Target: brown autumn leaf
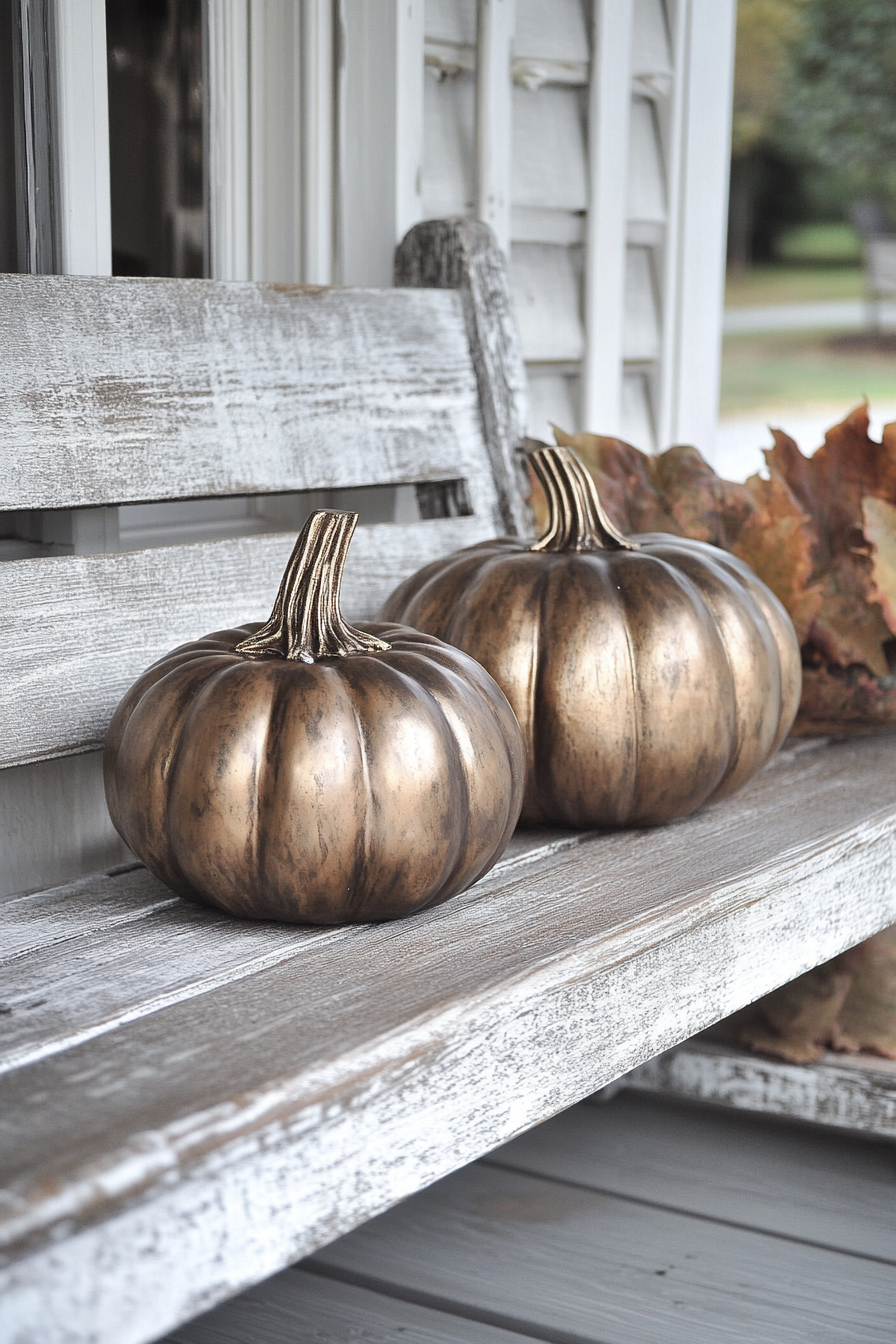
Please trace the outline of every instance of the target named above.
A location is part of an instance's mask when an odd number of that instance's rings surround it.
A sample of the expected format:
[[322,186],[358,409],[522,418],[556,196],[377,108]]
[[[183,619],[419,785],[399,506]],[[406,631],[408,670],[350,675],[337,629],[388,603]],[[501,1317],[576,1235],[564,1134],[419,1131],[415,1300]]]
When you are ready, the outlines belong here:
[[727,481],[717,475],[695,447],[679,444],[650,459],[650,474],[665,510],[673,519],[682,535],[705,541],[730,551],[746,523],[756,513],[756,503],[747,485]]
[[643,453],[623,441],[610,437],[584,433],[570,435],[553,425],[558,445],[574,448],[595,477],[602,502],[612,522],[625,534],[657,531],[683,535],[682,530],[665,508],[654,478],[653,456]]
[[896,723],[896,676],[876,677],[865,667],[857,664],[844,668],[824,662],[819,654],[816,661],[804,666],[801,702],[798,718],[792,732],[797,736],[889,725]]
[[896,1059],[896,926],[892,926],[861,945],[862,963],[837,1017],[837,1029],[833,1043],[835,1048],[852,1051],[869,1051],[890,1059]]
[[729,549],[752,568],[783,604],[793,622],[800,644],[804,644],[823,599],[823,589],[812,578],[816,528],[799,506],[784,481],[776,476],[765,481],[757,475],[750,478],[746,485],[756,506]]
[[556,440],[577,450],[591,470],[610,517],[624,532],[665,531],[716,543],[747,561],[780,599],[793,620],[804,654],[804,693],[797,730],[816,731],[835,725],[896,722],[896,664],[890,673],[896,630],[896,424],[886,427],[880,444],[869,438],[867,406],[862,405],[826,433],[824,446],[807,458],[783,431],[774,431],[775,447],[766,453],[770,479],[754,476],[744,485],[721,480],[695,449],[681,445],[653,457],[618,439],[591,434],[570,435],[556,429]]
[[884,646],[892,637],[879,605],[872,598],[873,587],[870,572],[870,563],[866,557],[848,554],[839,556],[822,576],[819,583],[823,599],[809,632],[808,640],[832,663],[845,667],[855,663],[863,664],[879,677],[888,676],[889,668]]
[[857,544],[861,546],[862,498],[869,494],[896,501],[896,435],[885,433],[880,444],[868,435],[869,418],[867,404],[855,408],[841,423],[827,430],[824,444],[809,458],[804,457],[792,439],[778,430],[772,431],[776,446],[765,454],[770,473],[783,479],[804,511],[815,521],[818,529],[817,560],[820,569],[840,555],[850,553]]
[[738,1035],[741,1044],[756,1051],[777,1056],[793,1063],[808,1063],[818,1059],[837,1031],[837,1019],[854,981],[854,975],[847,956],[840,956],[806,973],[760,999],[755,1018],[742,1026]]
[[871,544],[871,588],[873,599],[880,604],[883,616],[890,631],[896,635],[896,507],[885,500],[867,495],[862,502],[863,530],[865,538]]

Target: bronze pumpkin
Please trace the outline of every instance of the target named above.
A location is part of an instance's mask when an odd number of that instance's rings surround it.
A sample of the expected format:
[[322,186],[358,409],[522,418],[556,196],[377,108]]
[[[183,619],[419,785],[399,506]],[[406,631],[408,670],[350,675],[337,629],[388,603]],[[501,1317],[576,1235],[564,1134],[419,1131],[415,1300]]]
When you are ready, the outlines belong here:
[[581,827],[665,822],[736,790],[768,760],[791,727],[801,695],[800,652],[791,623],[782,605],[743,562],[711,545],[659,533],[627,539],[616,531],[604,513],[592,477],[570,449],[541,447],[528,455],[548,497],[549,519],[546,534],[532,545],[506,537],[476,545],[430,565],[403,583],[386,602],[380,618],[403,620],[459,646],[484,665],[504,690],[521,724],[527,744],[528,772],[522,820],[526,825],[551,822]]
[[241,916],[326,924],[392,919],[445,899],[481,877],[501,855],[518,819],[525,775],[525,747],[511,708],[495,683],[470,657],[426,634],[391,623],[348,626],[339,615],[338,600],[343,564],[358,515],[323,510],[310,517],[288,564],[270,622],[221,631],[175,649],[146,672],[122,699],[108,732],[104,763],[108,806],[118,832],[149,869],[178,893]]

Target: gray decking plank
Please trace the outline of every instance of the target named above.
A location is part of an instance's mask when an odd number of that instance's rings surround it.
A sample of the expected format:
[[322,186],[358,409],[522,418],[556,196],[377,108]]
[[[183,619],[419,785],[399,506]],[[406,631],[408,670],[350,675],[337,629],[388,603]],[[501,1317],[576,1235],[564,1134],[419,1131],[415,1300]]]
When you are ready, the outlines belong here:
[[531,1337],[438,1311],[296,1269],[288,1269],[173,1333],[159,1344],[324,1344],[447,1344],[527,1344]]
[[486,1161],[705,1216],[896,1263],[896,1147],[882,1142],[857,1142],[847,1137],[738,1114],[726,1114],[623,1091],[605,1105],[579,1105],[492,1153]]
[[892,1303],[896,1277],[891,1266],[628,1201],[621,1198],[476,1163],[319,1252],[314,1260],[350,1281],[431,1301],[490,1312],[543,1338],[610,1344],[752,1344],[762,1341],[803,1344],[883,1344],[892,1340]]

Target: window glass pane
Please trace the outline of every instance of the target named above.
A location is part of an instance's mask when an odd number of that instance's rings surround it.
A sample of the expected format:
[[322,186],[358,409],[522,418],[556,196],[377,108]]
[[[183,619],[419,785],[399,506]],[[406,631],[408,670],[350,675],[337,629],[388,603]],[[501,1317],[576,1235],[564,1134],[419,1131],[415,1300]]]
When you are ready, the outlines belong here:
[[13,0],[0,0],[0,272],[13,272],[18,270],[17,250],[14,102],[13,29]]
[[203,73],[201,0],[106,0],[109,91],[113,274],[124,275],[199,276],[205,273],[206,217],[203,198]]

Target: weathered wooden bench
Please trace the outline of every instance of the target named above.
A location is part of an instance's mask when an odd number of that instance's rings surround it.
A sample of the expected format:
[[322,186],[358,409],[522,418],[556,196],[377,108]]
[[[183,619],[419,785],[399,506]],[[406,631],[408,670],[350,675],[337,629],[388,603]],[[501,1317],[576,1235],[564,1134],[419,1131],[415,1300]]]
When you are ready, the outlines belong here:
[[[327,930],[240,923],[183,902],[135,864],[1,903],[0,1119],[3,1179],[0,1200],[0,1338],[20,1344],[140,1344],[282,1267],[896,919],[896,740],[880,738],[790,746],[737,798],[661,830],[602,834],[520,832],[497,869],[463,896],[397,924]],[[0,282],[2,512],[31,528],[22,558],[0,564],[0,763],[6,770],[97,748],[119,696],[143,667],[175,643],[240,619],[265,617],[302,514],[325,498],[346,502],[363,486],[386,491],[391,520],[358,527],[345,583],[348,618],[371,616],[397,581],[440,552],[528,524],[513,452],[525,425],[525,383],[500,259],[480,225],[419,225],[398,252],[400,289],[377,292],[203,282],[4,277]],[[160,500],[253,499],[237,537],[116,550],[115,510]],[[65,528],[96,553],[44,554]]]

